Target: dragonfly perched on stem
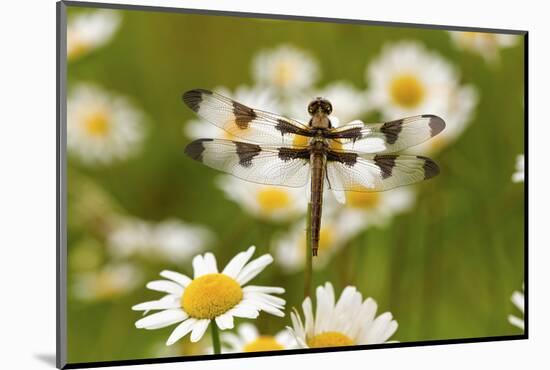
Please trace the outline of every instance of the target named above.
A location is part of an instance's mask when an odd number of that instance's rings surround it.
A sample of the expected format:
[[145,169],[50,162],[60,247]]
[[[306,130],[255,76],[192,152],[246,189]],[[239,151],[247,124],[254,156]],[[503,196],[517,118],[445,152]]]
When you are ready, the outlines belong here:
[[309,121],[305,122],[253,108],[211,91],[202,89],[195,89],[183,93],[183,102],[202,118],[242,141],[205,138],[196,140],[187,145],[185,151],[188,156],[213,168],[255,183],[296,187],[303,187],[310,181],[311,197],[310,204],[311,234],[310,239],[313,256],[317,255],[320,235],[323,193],[325,185],[334,191],[336,198],[342,200],[344,191],[382,191],[432,178],[439,173],[439,168],[433,160],[423,156],[398,154],[394,153],[419,144],[440,133],[445,127],[444,120],[435,115],[427,114],[380,123],[366,124],[357,120],[339,127],[333,127],[330,117],[332,106],[328,100],[320,97],[316,98],[308,104]]

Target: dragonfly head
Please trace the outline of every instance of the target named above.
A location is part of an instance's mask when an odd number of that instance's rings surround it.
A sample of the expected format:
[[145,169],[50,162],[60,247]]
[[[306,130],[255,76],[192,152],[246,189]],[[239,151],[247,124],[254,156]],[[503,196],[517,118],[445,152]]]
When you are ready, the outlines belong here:
[[319,97],[317,97],[317,98],[310,102],[308,106],[308,113],[312,116],[317,115],[315,114],[330,115],[332,112],[332,104],[327,100],[323,98]]

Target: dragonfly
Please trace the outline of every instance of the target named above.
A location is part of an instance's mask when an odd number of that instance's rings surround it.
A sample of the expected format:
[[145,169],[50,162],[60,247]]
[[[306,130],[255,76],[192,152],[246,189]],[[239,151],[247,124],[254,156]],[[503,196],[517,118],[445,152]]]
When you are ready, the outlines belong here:
[[345,191],[359,191],[372,192],[383,191],[429,179],[439,174],[439,167],[433,160],[425,156],[400,154],[395,153],[419,144],[439,134],[445,127],[445,121],[436,115],[426,114],[379,123],[367,123],[357,120],[335,128],[331,122],[332,105],[329,100],[319,97],[312,100],[306,108],[311,118],[306,122],[253,108],[217,93],[203,89],[193,89],[182,94],[183,102],[201,118],[222,129],[237,140],[206,138],[197,139],[186,146],[185,153],[191,158],[217,170],[228,173],[245,180],[261,184],[294,187],[304,187],[310,181],[310,240],[313,257],[317,255],[319,244],[324,190],[325,186],[334,191],[335,196],[341,201]]

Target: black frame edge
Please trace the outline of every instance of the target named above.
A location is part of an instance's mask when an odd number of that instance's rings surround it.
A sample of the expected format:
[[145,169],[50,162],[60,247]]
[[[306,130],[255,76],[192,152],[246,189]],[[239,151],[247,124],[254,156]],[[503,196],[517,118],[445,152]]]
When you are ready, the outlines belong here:
[[56,2],[56,207],[56,308],[56,367],[60,369],[67,365],[67,317],[66,282],[67,264],[66,225],[66,173],[65,169],[66,123],[66,77],[67,65],[66,58],[67,6],[64,1]]
[[182,8],[146,5],[117,4],[113,3],[89,2],[66,0],[61,1],[68,6],[79,7],[115,9],[124,10],[150,11],[176,13],[197,14],[219,16],[230,16],[244,18],[256,18],[278,20],[286,20],[337,23],[344,24],[355,24],[379,26],[386,26],[406,28],[441,29],[456,31],[469,31],[510,34],[522,35],[528,32],[527,30],[503,29],[461,26],[398,22],[355,19],[343,18],[337,18],[283,14],[258,13],[234,11],[202,9],[194,8]]

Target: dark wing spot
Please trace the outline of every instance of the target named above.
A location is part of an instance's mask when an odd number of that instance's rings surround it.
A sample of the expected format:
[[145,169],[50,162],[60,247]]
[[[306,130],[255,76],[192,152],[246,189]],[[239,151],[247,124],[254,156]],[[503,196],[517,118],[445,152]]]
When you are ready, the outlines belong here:
[[350,139],[354,141],[355,141],[362,138],[362,128],[360,127],[355,127],[350,129],[334,132],[327,132],[326,136],[327,138],[338,139]]
[[392,176],[392,172],[394,167],[395,167],[397,155],[375,155],[374,160],[375,164],[380,168],[383,180],[384,179],[386,179]]
[[182,99],[187,106],[195,112],[197,112],[203,99],[203,95],[212,95],[211,91],[203,89],[194,89],[186,92],[182,95]]
[[281,147],[277,150],[279,151],[278,155],[279,159],[283,160],[285,162],[295,159],[299,158],[304,159],[308,159],[308,161],[310,157],[310,153],[309,149],[298,149],[285,147]]
[[330,149],[327,153],[327,161],[334,161],[339,162],[349,167],[353,167],[356,164],[358,155],[357,153],[347,152],[340,152],[330,151]]
[[257,116],[254,110],[240,103],[233,101],[233,111],[235,118],[235,123],[239,128],[244,130],[248,128],[250,122],[254,120]]
[[394,144],[397,140],[402,129],[403,123],[403,119],[399,119],[399,120],[390,121],[383,124],[380,130],[385,136],[388,143],[389,144]]
[[282,119],[278,118],[280,119],[277,119],[277,124],[275,125],[275,129],[276,129],[282,134],[280,135],[289,134],[298,134],[301,135],[310,137],[314,135],[308,130],[305,130],[301,128],[296,126],[290,122],[286,120]]
[[443,119],[438,116],[434,115],[422,115],[423,118],[428,118],[430,119],[429,124],[430,129],[431,137],[435,136],[441,132],[444,129],[446,125]]
[[261,148],[259,145],[241,142],[233,141],[236,146],[236,151],[239,158],[239,164],[244,167],[250,167],[252,164],[252,159],[256,156],[261,152]]
[[439,174],[440,170],[438,165],[431,159],[427,157],[421,156],[417,156],[418,159],[424,160],[424,166],[423,164],[424,173],[424,177],[425,179],[429,179]]
[[202,143],[206,142],[213,141],[213,139],[199,139],[194,141],[187,145],[184,151],[186,155],[195,160],[202,162],[202,155],[205,149],[204,144]]

